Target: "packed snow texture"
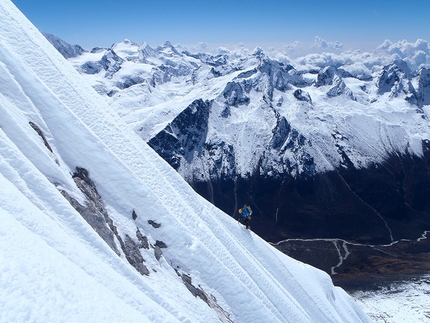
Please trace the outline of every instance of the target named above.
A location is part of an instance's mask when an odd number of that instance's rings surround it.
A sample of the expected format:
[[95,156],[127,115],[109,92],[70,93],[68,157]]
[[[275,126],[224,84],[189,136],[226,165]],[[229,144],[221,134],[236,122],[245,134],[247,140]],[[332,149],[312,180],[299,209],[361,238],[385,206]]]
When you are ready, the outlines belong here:
[[[288,258],[198,196],[175,171],[171,168],[130,129],[112,109],[16,8],[9,0],[0,0],[0,183],[0,318],[1,322],[206,322],[356,322],[370,322],[369,318],[344,291],[333,286],[329,276],[318,270]],[[59,191],[64,191],[81,203],[85,204],[85,198],[70,176],[77,166],[87,168],[120,235],[134,236],[137,228],[147,236],[151,244],[161,240],[167,245],[158,261],[151,250],[140,249],[146,264],[151,270],[149,276],[142,276],[129,264],[122,253],[119,257],[95,232]],[[194,284],[207,292],[228,315],[221,315],[187,290],[178,273],[191,275]],[[158,229],[147,223],[149,218],[162,224]],[[31,122],[39,127],[45,139],[31,126]],[[133,209],[138,216],[132,220]]]

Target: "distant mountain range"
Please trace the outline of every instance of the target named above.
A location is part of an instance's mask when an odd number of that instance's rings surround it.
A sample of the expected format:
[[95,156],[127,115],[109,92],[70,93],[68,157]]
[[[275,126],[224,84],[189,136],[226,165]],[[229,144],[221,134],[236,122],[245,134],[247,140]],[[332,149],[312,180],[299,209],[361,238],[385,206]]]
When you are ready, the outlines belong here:
[[[417,238],[430,228],[430,137],[429,116],[430,93],[429,44],[417,40],[415,52],[402,50],[403,43],[394,51],[395,44],[382,44],[375,53],[346,52],[341,54],[318,54],[291,60],[281,55],[266,55],[260,47],[251,52],[244,49],[216,54],[181,52],[168,42],[155,48],[127,40],[105,49],[96,48],[89,52],[80,52],[69,59],[75,67],[149,145],[185,178],[194,189],[228,214],[235,216],[238,208],[248,202],[254,210],[253,229],[266,240],[275,242],[287,238],[338,238],[367,243],[388,243],[403,238]],[[58,47],[62,42],[52,42]]]

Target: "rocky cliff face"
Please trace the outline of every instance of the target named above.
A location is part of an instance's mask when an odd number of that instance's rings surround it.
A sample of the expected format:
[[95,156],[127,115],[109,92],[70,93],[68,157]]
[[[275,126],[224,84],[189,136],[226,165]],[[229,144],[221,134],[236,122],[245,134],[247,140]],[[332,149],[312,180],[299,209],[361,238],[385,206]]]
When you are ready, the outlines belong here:
[[[181,53],[168,43],[153,49],[147,45],[123,42],[98,55],[102,69],[98,72],[104,86],[95,85],[99,92],[112,96],[112,103],[137,132],[202,195],[232,216],[243,203],[249,203],[254,209],[253,230],[269,241],[278,241],[288,237],[317,238],[340,238],[353,241],[386,243],[397,239],[419,237],[430,225],[430,207],[426,199],[430,187],[429,166],[429,129],[427,111],[430,95],[429,70],[425,68],[415,71],[410,69],[406,61],[396,60],[382,67],[374,66],[371,73],[353,70],[349,64],[329,64],[324,66],[296,68],[292,65],[270,58],[259,48],[251,54],[225,53],[220,55]],[[73,62],[82,73],[95,74],[83,68],[89,62],[86,57]]]
[[204,150],[205,141],[208,130],[208,120],[210,109],[210,103],[199,100],[194,102],[188,107],[163,130],[158,135],[154,137],[147,143],[155,150],[171,165],[176,169],[181,168],[181,163],[191,163],[195,156],[200,156]]
[[71,45],[59,38],[54,35],[47,33],[43,34],[52,45],[63,55],[66,59],[76,57],[84,53],[85,51],[81,46],[77,45]]

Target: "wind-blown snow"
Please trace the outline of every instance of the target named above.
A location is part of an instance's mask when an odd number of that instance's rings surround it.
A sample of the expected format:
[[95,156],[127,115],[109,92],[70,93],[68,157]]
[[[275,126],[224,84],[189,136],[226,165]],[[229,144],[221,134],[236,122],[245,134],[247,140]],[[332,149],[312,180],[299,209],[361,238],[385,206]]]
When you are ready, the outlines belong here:
[[[327,274],[285,256],[197,195],[174,170],[147,146],[75,70],[22,15],[9,0],[0,0],[0,168],[0,318],[0,322],[76,322],[80,321],[97,322],[216,322],[222,319],[237,322],[369,322],[371,321],[344,291],[333,286]],[[84,204],[84,197],[70,176],[77,166],[87,169],[99,192],[120,235],[134,236],[137,228],[148,237],[151,244],[158,240],[168,245],[158,262],[150,250],[140,249],[146,264],[151,270],[149,276],[142,276],[128,263],[123,254],[118,256],[74,209],[59,191],[63,190]],[[176,272],[190,274],[194,284],[214,296],[218,305],[230,315],[223,318],[203,301],[189,292]],[[29,122],[36,124],[45,136],[47,142],[30,126]],[[163,225],[159,229],[148,224],[149,218]],[[135,221],[131,217],[133,209],[139,215]]]

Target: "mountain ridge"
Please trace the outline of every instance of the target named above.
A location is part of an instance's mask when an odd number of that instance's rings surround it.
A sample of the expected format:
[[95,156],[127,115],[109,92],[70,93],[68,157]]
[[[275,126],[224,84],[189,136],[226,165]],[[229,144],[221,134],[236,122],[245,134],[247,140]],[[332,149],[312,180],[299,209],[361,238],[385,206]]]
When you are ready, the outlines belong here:
[[[256,211],[254,227],[257,233],[272,243],[287,237],[337,238],[370,243],[387,243],[395,239],[419,237],[430,225],[427,216],[430,207],[421,199],[430,180],[425,162],[427,154],[425,146],[430,136],[428,123],[429,69],[425,64],[413,70],[409,67],[410,57],[387,57],[376,60],[377,55],[350,53],[324,63],[330,54],[323,54],[320,61],[311,55],[288,62],[270,58],[260,47],[251,52],[235,51],[216,54],[179,52],[169,43],[152,50],[145,42],[144,49],[150,52],[152,61],[137,61],[140,45],[126,41],[115,45],[119,56],[133,52],[108,82],[101,71],[94,86],[101,94],[111,96],[111,104],[145,141],[176,169],[200,194],[232,216],[242,203],[250,202]],[[366,190],[378,196],[388,195],[399,210],[390,210],[370,197]],[[376,168],[388,170],[379,180],[392,183],[384,188],[370,178]],[[416,157],[421,160],[419,168],[406,174],[401,166]],[[91,57],[83,55],[71,61],[78,71],[86,73],[79,67]],[[140,80],[124,90],[118,83],[129,79]],[[379,187],[379,192],[354,176],[365,176],[367,182]],[[409,176],[410,187],[404,188],[402,177]],[[411,232],[407,234],[400,229],[406,222]],[[358,217],[359,221],[357,235],[352,229]],[[255,192],[271,192],[257,196]],[[420,179],[413,174],[425,174]],[[333,225],[324,224],[326,218]],[[387,226],[399,229],[387,230]],[[308,64],[312,58],[316,63]]]

